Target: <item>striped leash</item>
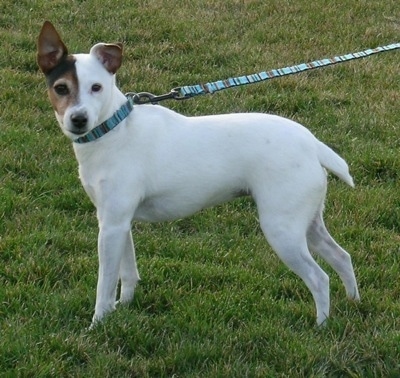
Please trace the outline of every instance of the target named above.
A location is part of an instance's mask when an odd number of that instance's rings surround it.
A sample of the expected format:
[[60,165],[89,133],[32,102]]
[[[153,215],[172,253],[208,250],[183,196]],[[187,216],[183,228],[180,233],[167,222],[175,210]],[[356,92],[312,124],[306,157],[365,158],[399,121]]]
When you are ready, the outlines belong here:
[[199,95],[212,94],[218,91],[234,87],[261,82],[275,78],[300,73],[306,71],[357,59],[368,57],[375,54],[400,49],[400,43],[395,43],[358,52],[310,62],[278,69],[274,69],[269,71],[264,71],[259,73],[221,80],[204,84],[191,85],[174,88],[168,93],[163,95],[157,96],[147,92],[137,93],[127,93],[126,95],[131,98],[135,104],[141,104],[150,103],[155,104],[166,99],[185,100]]

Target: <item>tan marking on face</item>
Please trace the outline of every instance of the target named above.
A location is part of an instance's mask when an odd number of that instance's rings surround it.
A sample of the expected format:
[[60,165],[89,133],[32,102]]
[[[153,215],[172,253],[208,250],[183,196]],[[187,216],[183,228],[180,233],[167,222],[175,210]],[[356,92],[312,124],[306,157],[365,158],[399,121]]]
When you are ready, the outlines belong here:
[[[48,89],[48,93],[50,101],[54,109],[60,117],[63,117],[67,109],[77,104],[79,100],[79,87],[75,72],[69,71],[64,73],[64,75],[58,78]],[[67,93],[61,93],[59,89],[67,88]]]

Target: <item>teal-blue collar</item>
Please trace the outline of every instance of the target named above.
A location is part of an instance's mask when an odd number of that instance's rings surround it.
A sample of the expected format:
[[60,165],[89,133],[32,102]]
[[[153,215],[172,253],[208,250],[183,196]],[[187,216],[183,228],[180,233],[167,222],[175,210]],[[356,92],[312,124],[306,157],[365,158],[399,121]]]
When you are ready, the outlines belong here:
[[99,125],[94,128],[87,134],[74,140],[75,143],[81,144],[91,142],[103,136],[113,129],[123,120],[130,114],[133,109],[133,101],[131,97],[129,97],[127,102],[120,107],[111,117]]

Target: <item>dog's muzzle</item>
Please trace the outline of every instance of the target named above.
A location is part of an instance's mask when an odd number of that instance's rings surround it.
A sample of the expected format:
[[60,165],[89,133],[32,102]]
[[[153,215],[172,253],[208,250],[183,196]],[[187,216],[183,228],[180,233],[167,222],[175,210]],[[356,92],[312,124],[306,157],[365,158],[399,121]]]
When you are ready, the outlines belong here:
[[82,130],[82,129],[86,128],[88,121],[88,117],[86,113],[87,112],[83,113],[72,114],[70,118],[71,122],[72,126],[78,130]]
[[88,115],[86,111],[82,111],[84,112],[76,112],[70,115],[70,123],[71,127],[70,131],[75,134],[79,134],[78,135],[86,133],[89,119]]

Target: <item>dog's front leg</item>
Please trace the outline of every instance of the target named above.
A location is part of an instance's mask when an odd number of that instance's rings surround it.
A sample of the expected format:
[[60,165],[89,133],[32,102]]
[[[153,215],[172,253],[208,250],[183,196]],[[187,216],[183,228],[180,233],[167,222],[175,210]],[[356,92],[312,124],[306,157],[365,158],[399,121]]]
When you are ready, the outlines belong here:
[[130,222],[116,222],[117,217],[114,216],[111,218],[107,216],[105,220],[99,217],[100,228],[99,233],[98,243],[99,265],[95,313],[93,317],[93,324],[101,320],[105,314],[115,309],[116,291],[121,263],[122,257],[125,252],[128,237],[130,233]]
[[119,302],[122,303],[127,303],[131,301],[133,297],[135,288],[137,283],[140,279],[139,274],[137,268],[135,252],[132,235],[130,231],[127,236],[123,255],[121,261],[120,270],[121,288],[121,292]]

